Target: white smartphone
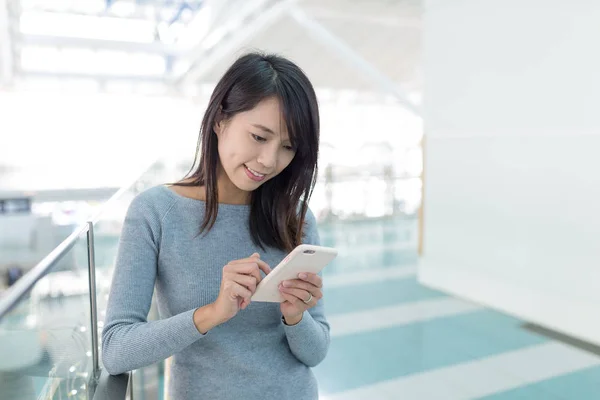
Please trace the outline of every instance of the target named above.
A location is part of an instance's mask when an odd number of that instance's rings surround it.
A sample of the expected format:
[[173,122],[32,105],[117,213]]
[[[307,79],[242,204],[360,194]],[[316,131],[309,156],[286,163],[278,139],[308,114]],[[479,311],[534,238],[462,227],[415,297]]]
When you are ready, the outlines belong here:
[[252,301],[267,302],[281,302],[285,301],[281,295],[278,288],[279,284],[284,280],[297,279],[300,272],[318,273],[336,257],[338,252],[333,248],[303,244],[298,246],[283,259],[269,274],[264,277],[258,285],[254,294],[251,298]]

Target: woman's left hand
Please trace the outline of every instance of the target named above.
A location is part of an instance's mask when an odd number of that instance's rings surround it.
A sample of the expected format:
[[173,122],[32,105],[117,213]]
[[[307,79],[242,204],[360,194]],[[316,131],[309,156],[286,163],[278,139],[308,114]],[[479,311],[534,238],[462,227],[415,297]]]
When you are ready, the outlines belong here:
[[283,281],[279,286],[279,290],[282,296],[285,300],[280,306],[282,314],[287,325],[294,325],[301,321],[303,312],[315,306],[319,300],[323,297],[322,290],[322,278],[316,274],[310,273],[300,273],[297,279]]

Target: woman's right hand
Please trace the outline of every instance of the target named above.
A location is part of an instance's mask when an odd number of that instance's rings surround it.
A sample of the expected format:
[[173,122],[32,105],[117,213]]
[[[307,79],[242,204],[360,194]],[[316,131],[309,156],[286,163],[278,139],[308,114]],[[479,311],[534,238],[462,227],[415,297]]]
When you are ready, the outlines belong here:
[[232,318],[238,313],[240,309],[245,309],[249,304],[258,284],[261,280],[260,269],[266,274],[270,273],[271,269],[267,263],[261,260],[259,253],[255,253],[251,256],[244,259],[234,260],[230,262],[223,268],[223,272],[219,294],[216,300],[213,304],[215,313],[220,321],[224,322]]

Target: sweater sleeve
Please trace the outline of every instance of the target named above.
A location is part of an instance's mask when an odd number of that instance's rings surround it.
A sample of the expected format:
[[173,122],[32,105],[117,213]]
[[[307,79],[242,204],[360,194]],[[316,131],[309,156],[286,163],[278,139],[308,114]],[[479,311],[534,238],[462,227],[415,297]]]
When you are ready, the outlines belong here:
[[148,322],[147,317],[151,304],[157,270],[158,253],[161,230],[161,213],[143,193],[133,200],[127,211],[120,239],[102,336],[102,359],[104,367],[110,374],[115,375],[153,364],[181,351],[203,336],[194,325],[193,316],[195,309],[190,310],[166,319]]
[[[302,319],[298,324],[290,326],[283,324],[289,346],[292,352],[298,360],[310,367],[318,365],[325,357],[328,351],[330,343],[330,326],[326,319],[324,309],[323,298],[317,302],[315,306],[304,312]],[[306,216],[306,225],[307,233],[303,242],[307,244],[320,245],[320,240],[315,217],[309,209]]]

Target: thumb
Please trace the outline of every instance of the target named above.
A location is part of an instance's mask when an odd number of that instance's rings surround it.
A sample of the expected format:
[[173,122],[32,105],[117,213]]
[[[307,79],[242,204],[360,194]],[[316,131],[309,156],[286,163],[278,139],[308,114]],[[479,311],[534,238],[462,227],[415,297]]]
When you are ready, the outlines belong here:
[[254,253],[249,257],[253,257],[260,258],[260,254],[256,252]]

